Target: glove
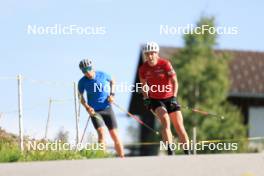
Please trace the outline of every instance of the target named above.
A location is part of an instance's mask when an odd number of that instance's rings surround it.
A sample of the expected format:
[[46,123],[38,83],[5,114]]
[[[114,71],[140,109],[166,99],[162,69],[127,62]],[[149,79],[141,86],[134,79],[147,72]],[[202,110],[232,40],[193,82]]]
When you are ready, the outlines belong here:
[[177,101],[176,97],[172,97],[170,101],[170,104],[171,108],[177,110],[175,109],[180,109],[180,106],[177,102]]
[[148,98],[144,98],[143,101],[143,103],[146,108],[146,109],[150,110],[151,108],[151,100]]
[[177,100],[176,97],[172,97],[170,101],[171,104],[175,104],[176,105],[177,104]]

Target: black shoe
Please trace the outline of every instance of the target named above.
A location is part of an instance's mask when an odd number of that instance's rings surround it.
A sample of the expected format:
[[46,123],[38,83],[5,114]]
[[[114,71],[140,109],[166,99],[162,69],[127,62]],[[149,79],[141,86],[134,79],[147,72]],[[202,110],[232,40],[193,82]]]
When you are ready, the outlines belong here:
[[175,154],[170,145],[169,143],[167,153],[169,155],[175,155]]
[[189,150],[183,150],[185,154],[186,155],[190,155],[191,154]]

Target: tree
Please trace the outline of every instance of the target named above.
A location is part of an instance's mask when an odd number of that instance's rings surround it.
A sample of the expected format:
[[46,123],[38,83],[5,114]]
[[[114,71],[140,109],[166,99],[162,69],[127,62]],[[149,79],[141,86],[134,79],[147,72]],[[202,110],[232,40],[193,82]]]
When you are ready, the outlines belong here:
[[58,132],[55,138],[55,140],[61,141],[63,143],[67,143],[69,138],[69,132],[64,130],[62,127]]
[[[182,110],[184,115],[185,125],[189,134],[190,134],[193,126],[198,126],[197,136],[199,140],[206,140],[215,139],[226,140],[242,138],[246,137],[246,128],[242,123],[242,116],[238,109],[231,104],[227,102],[227,97],[230,86],[229,79],[229,71],[228,64],[232,57],[230,55],[223,53],[216,53],[213,49],[216,44],[217,34],[210,34],[208,30],[200,34],[188,34],[184,36],[185,46],[172,59],[172,64],[176,71],[179,83],[179,94],[178,100],[181,104],[202,109],[224,115],[226,119],[222,120],[206,117],[186,111]],[[197,22],[197,27],[201,27],[204,25],[208,25],[208,27],[215,27],[214,18],[212,17],[203,17]],[[239,149],[240,151],[244,150],[244,145],[240,144]]]

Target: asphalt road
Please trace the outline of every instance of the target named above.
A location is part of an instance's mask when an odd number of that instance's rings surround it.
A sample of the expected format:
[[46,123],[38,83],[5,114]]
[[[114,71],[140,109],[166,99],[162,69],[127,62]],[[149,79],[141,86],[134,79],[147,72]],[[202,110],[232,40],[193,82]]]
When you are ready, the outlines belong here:
[[220,155],[206,155],[186,156],[182,155],[175,156],[133,157],[122,159],[117,158],[109,159],[96,159],[84,160],[62,161],[32,162],[0,164],[0,176],[77,176],[82,175],[101,176],[103,175],[112,176],[165,176],[169,175],[176,176],[264,176],[264,154],[224,154]]

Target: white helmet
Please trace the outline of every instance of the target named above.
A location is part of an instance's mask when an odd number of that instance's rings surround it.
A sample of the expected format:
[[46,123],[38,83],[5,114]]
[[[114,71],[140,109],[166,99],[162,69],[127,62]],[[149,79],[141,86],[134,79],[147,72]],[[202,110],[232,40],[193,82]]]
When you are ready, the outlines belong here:
[[159,52],[159,45],[155,42],[147,42],[147,43],[143,48],[143,53],[152,52]]

